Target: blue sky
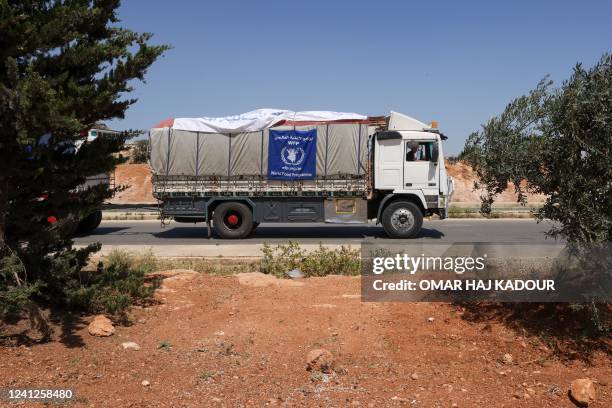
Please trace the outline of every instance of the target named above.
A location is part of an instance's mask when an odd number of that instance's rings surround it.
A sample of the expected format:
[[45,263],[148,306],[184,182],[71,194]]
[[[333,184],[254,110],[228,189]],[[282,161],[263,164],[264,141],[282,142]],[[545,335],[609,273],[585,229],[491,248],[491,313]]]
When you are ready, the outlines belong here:
[[427,2],[405,1],[172,1],[123,1],[119,14],[123,25],[134,30],[154,33],[153,42],[171,44],[174,48],[151,67],[144,83],[136,83],[134,94],[140,101],[128,110],[125,119],[110,124],[117,129],[147,129],[161,120],[172,117],[225,116],[264,107],[297,110],[333,110],[383,116],[393,109],[426,122],[438,120],[442,131],[449,136],[446,152],[454,155],[460,151],[467,135],[490,117],[501,112],[510,100],[532,89],[544,75],[549,74],[558,83],[569,76],[576,61],[592,66],[604,52],[612,52],[612,1],[445,1]]

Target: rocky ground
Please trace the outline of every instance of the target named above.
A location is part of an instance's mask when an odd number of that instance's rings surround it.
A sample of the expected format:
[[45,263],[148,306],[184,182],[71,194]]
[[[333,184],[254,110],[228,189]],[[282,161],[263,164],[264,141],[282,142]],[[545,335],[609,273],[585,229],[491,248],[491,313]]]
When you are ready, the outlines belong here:
[[[200,274],[188,271],[170,271],[157,293],[155,304],[133,309],[128,323],[115,322],[114,331],[99,318],[89,335],[88,326],[94,316],[56,319],[54,340],[44,344],[29,344],[23,336],[4,336],[0,350],[0,388],[73,388],[77,396],[72,406],[119,407],[357,406],[372,407],[575,407],[568,395],[573,379],[589,379],[575,384],[574,394],[584,394],[593,407],[612,407],[612,364],[608,353],[597,350],[551,349],[552,340],[536,335],[533,327],[512,322],[486,308],[466,308],[442,303],[361,303],[359,278],[334,276],[296,280],[281,280],[256,273],[225,277]],[[5,333],[18,330],[20,322],[3,328]]]

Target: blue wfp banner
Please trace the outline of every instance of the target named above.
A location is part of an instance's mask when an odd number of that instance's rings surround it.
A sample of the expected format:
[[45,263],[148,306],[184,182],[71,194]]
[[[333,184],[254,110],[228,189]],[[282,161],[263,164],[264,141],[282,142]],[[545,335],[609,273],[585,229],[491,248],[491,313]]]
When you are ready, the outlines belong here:
[[268,179],[285,180],[311,180],[315,178],[316,174],[316,151],[317,133],[316,129],[306,131],[294,130],[281,131],[277,130],[269,130]]

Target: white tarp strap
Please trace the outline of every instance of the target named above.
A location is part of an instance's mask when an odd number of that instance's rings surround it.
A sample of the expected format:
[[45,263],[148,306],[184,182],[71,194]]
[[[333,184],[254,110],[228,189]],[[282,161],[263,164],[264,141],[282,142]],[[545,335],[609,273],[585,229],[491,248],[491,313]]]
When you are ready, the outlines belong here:
[[347,120],[366,120],[367,116],[354,113],[350,113],[327,111],[313,111],[295,112],[286,110],[268,109],[259,109],[242,114],[225,117],[178,118],[174,119],[173,129],[199,132],[216,133],[223,133],[256,132],[270,127],[282,120],[293,121],[324,121]]

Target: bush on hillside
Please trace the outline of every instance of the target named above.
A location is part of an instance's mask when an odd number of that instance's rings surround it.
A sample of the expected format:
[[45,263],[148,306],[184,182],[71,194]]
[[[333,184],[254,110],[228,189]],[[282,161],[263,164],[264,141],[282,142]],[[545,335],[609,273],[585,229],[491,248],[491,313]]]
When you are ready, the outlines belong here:
[[140,164],[148,162],[149,150],[149,139],[139,140],[134,143],[132,148],[131,157],[131,162],[135,164]]

